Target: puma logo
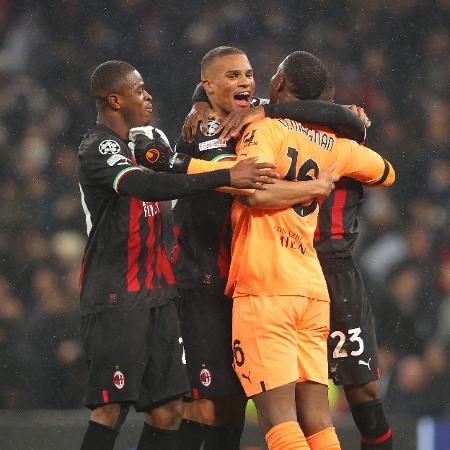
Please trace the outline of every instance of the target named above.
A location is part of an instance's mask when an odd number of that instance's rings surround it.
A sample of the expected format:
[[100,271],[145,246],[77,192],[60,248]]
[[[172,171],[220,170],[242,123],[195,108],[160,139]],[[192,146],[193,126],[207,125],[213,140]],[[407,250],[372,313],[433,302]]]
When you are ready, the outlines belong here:
[[371,370],[370,366],[371,356],[367,362],[366,362],[362,360],[359,360],[358,363],[360,365],[366,365],[369,369],[370,370]]
[[250,377],[250,370],[247,376],[245,373],[243,373],[241,374],[244,379],[246,379],[251,383],[252,383]]

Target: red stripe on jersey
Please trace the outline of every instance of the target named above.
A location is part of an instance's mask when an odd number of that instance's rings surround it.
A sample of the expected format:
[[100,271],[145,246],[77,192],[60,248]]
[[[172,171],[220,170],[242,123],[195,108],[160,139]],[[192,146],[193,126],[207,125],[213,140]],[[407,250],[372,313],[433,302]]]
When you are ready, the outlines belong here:
[[143,212],[142,202],[136,198],[132,197],[130,200],[130,216],[128,240],[128,255],[127,280],[128,292],[137,292],[140,288],[138,277],[139,267],[138,260],[141,249],[141,240],[139,232],[139,220]]
[[146,242],[146,247],[147,255],[145,265],[147,273],[145,281],[147,289],[153,289],[153,279],[154,273],[153,266],[155,255],[155,251],[154,247],[155,241],[155,216],[150,216],[150,214],[147,218],[148,224],[148,236]]
[[340,188],[335,191],[334,195],[334,199],[331,214],[331,239],[342,239],[344,234],[343,219],[343,215],[344,207],[346,202],[347,194],[347,190],[344,188]]
[[[159,288],[162,288],[161,280],[163,268],[162,267],[162,261],[165,257],[165,253],[163,249],[159,240],[158,238],[157,258],[156,261],[156,268],[159,285]],[[159,216],[158,227],[158,237],[162,237],[162,223],[161,216]]]
[[317,219],[316,227],[314,235],[314,241],[319,241],[320,239],[320,209],[319,207],[319,211]]
[[83,257],[80,271],[79,280],[79,291],[81,291],[83,278],[85,267],[86,251],[83,255]]
[[102,395],[104,404],[105,403],[109,403],[109,398],[107,390],[102,390]]
[[199,399],[199,395],[198,388],[194,388],[196,387],[192,388],[192,394],[193,400],[197,400]]
[[377,369],[378,379],[381,379],[381,371],[379,367]]
[[179,239],[180,235],[180,227],[176,226],[173,226],[173,232],[175,239],[175,243],[171,258],[171,262],[174,264],[176,263],[181,250],[180,245]]
[[392,431],[390,427],[387,432],[383,435],[377,438],[372,439],[366,438],[363,436],[361,436],[361,441],[363,444],[374,445],[387,441],[391,436],[392,435]]

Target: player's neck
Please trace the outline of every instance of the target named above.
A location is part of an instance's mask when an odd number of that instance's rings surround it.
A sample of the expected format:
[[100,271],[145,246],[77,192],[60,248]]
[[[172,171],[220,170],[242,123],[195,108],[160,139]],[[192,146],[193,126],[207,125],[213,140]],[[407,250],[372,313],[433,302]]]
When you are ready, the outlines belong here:
[[215,119],[220,122],[227,116],[227,113],[221,110],[216,108],[217,109],[213,109],[213,114]]
[[214,102],[211,102],[212,106],[213,114],[216,120],[221,121],[227,116],[227,112],[225,111],[217,105],[214,104]]
[[300,100],[294,95],[288,91],[287,90],[283,92],[279,96],[277,104],[278,103],[280,103],[297,101]]
[[120,138],[126,142],[128,141],[129,126],[121,120],[119,120],[115,117],[111,117],[106,114],[99,113],[97,117],[97,123],[105,126],[109,128],[115,132]]
[[228,111],[223,108],[212,99],[210,97],[210,101],[215,119],[219,121],[220,122],[226,118],[231,111]]

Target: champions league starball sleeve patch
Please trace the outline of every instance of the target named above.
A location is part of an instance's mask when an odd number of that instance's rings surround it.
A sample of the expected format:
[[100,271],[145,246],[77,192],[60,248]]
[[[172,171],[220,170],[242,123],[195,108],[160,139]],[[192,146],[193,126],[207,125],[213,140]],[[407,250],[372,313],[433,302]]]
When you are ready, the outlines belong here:
[[203,133],[207,136],[213,136],[217,133],[217,129],[220,125],[220,124],[217,120],[213,119],[209,119],[208,122],[208,127],[206,133]]
[[112,155],[116,154],[120,152],[120,146],[118,142],[114,140],[108,139],[107,140],[103,140],[99,145],[99,152],[103,155]]

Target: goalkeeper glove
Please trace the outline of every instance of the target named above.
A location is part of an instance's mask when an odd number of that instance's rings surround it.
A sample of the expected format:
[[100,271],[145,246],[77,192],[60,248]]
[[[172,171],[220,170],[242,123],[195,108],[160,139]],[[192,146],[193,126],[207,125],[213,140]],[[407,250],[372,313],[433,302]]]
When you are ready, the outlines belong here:
[[166,136],[159,130],[150,126],[145,127],[139,127],[131,129],[129,133],[129,138],[134,144],[134,153],[137,163],[147,168],[157,171],[162,171],[176,173],[186,173],[191,159],[191,157],[187,155],[174,152]]

